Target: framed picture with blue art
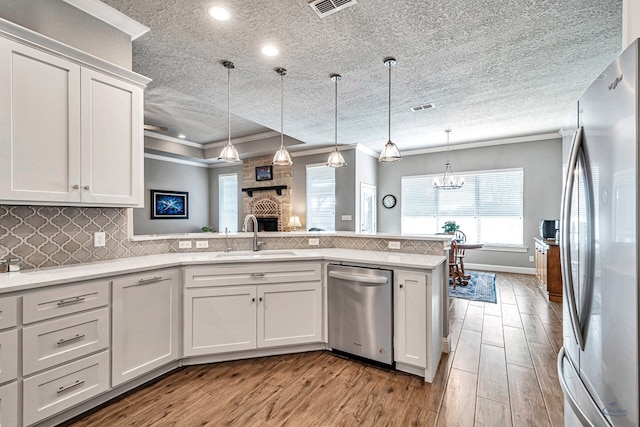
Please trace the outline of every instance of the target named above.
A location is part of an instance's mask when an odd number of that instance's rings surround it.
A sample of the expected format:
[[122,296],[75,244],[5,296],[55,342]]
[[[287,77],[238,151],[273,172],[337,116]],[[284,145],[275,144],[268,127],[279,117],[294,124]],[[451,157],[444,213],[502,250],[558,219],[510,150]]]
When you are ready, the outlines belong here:
[[267,165],[265,166],[259,166],[255,168],[256,181],[262,181],[271,180],[273,179],[272,170],[272,165]]
[[188,219],[188,192],[154,190],[150,190],[151,219]]

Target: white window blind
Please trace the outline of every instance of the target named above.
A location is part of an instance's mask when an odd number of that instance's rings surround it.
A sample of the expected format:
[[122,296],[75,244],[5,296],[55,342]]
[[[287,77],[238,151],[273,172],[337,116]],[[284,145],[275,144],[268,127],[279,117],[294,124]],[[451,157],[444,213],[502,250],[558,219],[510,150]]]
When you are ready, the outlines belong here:
[[432,185],[434,175],[408,176],[402,177],[401,190],[401,233],[406,234],[432,234],[442,232],[442,227],[446,221],[455,221],[466,235],[469,242],[481,242],[487,245],[508,245],[521,246],[523,242],[523,168],[456,174],[465,177],[465,183],[462,188],[455,190],[435,190]]
[[238,232],[238,181],[237,174],[225,174],[219,176],[218,180],[219,184],[219,198],[218,202],[219,210],[219,231],[224,233],[225,227],[231,232]]
[[306,225],[307,229],[316,228],[328,231],[335,231],[335,169],[328,166],[324,165],[307,165],[306,172],[306,193],[307,197],[306,216]]

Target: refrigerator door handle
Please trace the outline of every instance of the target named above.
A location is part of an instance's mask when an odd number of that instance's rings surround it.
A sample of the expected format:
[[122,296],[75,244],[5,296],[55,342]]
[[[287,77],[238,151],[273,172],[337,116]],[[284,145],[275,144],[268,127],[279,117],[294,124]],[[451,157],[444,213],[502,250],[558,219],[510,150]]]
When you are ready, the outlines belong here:
[[[593,412],[600,415],[600,421],[597,425],[593,423],[580,407],[575,397],[571,392],[566,382],[564,372],[563,360],[566,358],[569,364],[573,366],[565,354],[565,349],[563,346],[558,353],[557,362],[557,369],[559,382],[562,390],[567,402],[571,408],[575,416],[578,417],[582,425],[591,427],[606,426],[610,426],[610,424],[600,411],[595,409],[595,406]],[[581,381],[576,374],[576,380]]]
[[583,136],[583,128],[579,127],[574,134],[570,152],[566,178],[561,207],[561,221],[560,225],[561,235],[560,245],[561,259],[561,268],[563,283],[565,287],[571,323],[574,332],[574,336],[581,350],[584,350],[584,338],[579,321],[575,296],[573,279],[570,268],[571,262],[571,255],[569,249],[570,227],[572,193],[579,152],[581,148]]

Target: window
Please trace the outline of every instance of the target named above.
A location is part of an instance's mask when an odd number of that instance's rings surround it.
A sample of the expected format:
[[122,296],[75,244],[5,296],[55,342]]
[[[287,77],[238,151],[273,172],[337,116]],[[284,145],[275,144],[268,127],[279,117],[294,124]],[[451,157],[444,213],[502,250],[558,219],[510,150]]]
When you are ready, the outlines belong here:
[[306,217],[306,223],[307,229],[316,228],[328,231],[335,231],[335,169],[322,164],[323,165],[307,165],[306,174],[306,192],[307,196]]
[[219,231],[222,232],[227,228],[229,232],[238,232],[238,183],[237,174],[223,174],[218,176],[219,190],[219,198],[218,202],[219,210]]
[[524,237],[523,226],[523,168],[457,174],[465,176],[465,185],[460,189],[449,191],[435,190],[432,185],[433,178],[437,175],[408,176],[402,177],[401,192],[401,234],[433,234],[441,232],[445,221],[455,221],[466,235],[469,242],[481,242],[488,246],[522,246]]

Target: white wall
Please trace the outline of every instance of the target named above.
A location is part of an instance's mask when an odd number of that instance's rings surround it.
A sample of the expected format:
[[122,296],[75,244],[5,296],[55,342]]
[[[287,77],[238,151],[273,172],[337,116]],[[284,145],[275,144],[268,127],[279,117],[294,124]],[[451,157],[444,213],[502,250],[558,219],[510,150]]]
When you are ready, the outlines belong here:
[[[534,255],[533,238],[539,234],[539,224],[542,219],[558,219],[560,214],[560,204],[562,185],[562,155],[561,138],[557,139],[477,148],[450,152],[450,159],[454,172],[473,171],[522,167],[524,171],[524,244],[527,248],[526,253],[481,250],[468,251],[464,262],[490,265],[498,265],[533,268],[534,264],[528,258]],[[400,162],[380,164],[378,170],[378,200],[388,193],[395,195],[398,201],[396,207],[389,209],[378,207],[378,232],[389,233],[400,233],[401,225],[401,176],[443,173],[446,155],[443,151],[439,153],[404,156]]]

